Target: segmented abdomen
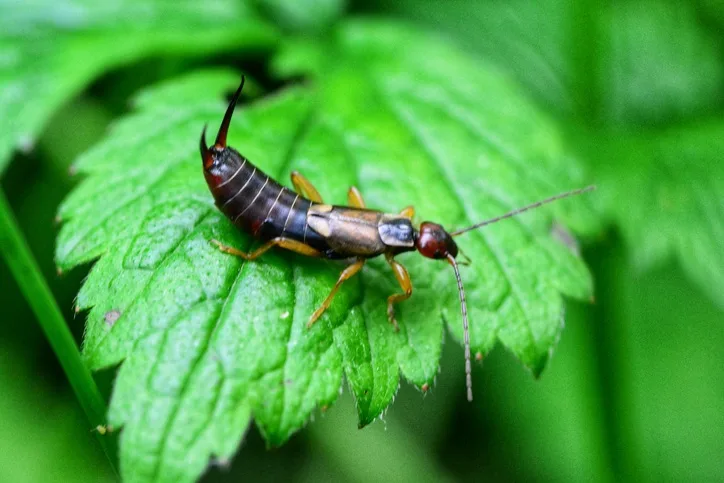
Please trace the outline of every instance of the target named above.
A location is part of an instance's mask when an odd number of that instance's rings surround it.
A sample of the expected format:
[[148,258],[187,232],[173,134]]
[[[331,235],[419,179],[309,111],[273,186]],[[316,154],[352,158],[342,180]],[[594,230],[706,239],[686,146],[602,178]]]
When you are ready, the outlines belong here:
[[307,214],[312,203],[300,195],[282,186],[233,149],[228,147],[224,153],[224,158],[208,181],[218,207],[236,226],[258,238],[266,240],[281,236],[305,243],[323,252],[329,249],[323,238],[307,226]]

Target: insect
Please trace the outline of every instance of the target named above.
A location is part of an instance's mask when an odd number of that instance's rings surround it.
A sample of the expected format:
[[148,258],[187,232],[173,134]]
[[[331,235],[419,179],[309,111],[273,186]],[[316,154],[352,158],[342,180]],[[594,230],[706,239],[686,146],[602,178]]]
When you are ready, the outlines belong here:
[[279,247],[307,256],[334,259],[346,259],[352,261],[343,271],[323,303],[312,314],[306,326],[311,327],[329,306],[341,285],[361,270],[367,259],[383,255],[390,266],[401,288],[401,292],[390,295],[387,300],[387,316],[395,331],[399,329],[395,317],[395,305],[411,297],[413,289],[408,271],[395,258],[397,254],[415,250],[427,258],[444,260],[452,266],[457,282],[463,322],[467,399],[472,401],[471,361],[467,309],[463,285],[456,259],[460,252],[454,238],[465,233],[516,215],[558,199],[580,194],[596,188],[592,186],[563,193],[459,230],[448,232],[439,224],[427,221],[422,223],[418,228],[413,225],[414,208],[410,206],[397,213],[392,214],[366,208],[362,195],[355,187],[348,188],[348,207],[325,204],[315,187],[299,172],[292,172],[291,177],[294,191],[284,187],[264,173],[237,151],[227,145],[227,132],[238,99],[244,85],[244,76],[227,109],[213,146],[209,147],[205,139],[206,126],[201,132],[200,149],[205,178],[219,208],[237,227],[264,242],[259,248],[247,253],[211,240],[221,251],[249,260],[255,260],[273,247]]

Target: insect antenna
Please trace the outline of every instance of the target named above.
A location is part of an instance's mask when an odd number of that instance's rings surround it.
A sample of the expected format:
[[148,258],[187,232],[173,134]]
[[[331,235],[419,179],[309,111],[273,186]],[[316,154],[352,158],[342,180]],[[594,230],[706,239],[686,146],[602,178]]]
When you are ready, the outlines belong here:
[[596,185],[591,185],[584,188],[577,189],[562,193],[531,204],[514,210],[500,216],[489,219],[468,227],[451,232],[451,236],[454,237],[475,229],[506,219],[557,200],[582,194],[596,189]]
[[241,82],[232,99],[226,111],[217,135],[215,142],[215,147],[220,148],[226,148],[226,142],[227,134],[231,119],[233,115],[236,104],[244,86],[245,80],[245,76],[242,75]]
[[447,254],[447,258],[454,270],[458,286],[463,324],[464,342],[465,368],[467,396],[467,400],[471,402],[473,398],[472,391],[471,362],[471,357],[469,329],[466,300],[463,286],[457,262],[451,254]]

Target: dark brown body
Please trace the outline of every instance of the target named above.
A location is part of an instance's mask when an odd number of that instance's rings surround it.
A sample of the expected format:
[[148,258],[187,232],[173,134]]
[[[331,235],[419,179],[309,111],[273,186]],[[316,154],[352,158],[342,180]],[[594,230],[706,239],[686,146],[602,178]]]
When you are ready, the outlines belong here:
[[309,245],[318,250],[326,253],[329,249],[323,238],[314,232],[310,233],[306,220],[312,202],[298,194],[282,186],[259,169],[232,148],[227,148],[221,151],[218,164],[205,172],[207,181],[219,209],[240,229],[264,241],[270,240],[276,237],[285,236]]
[[[210,148],[217,151],[213,165],[205,171],[206,180],[214,196],[217,206],[237,227],[263,241],[283,237],[300,242],[320,252],[326,257],[332,259],[344,259],[357,256],[373,257],[391,250],[396,253],[403,251],[414,250],[413,229],[409,219],[396,215],[389,215],[373,210],[316,203],[289,189],[282,186],[255,166],[233,148],[226,147],[222,149]],[[408,234],[402,239],[393,235],[401,230]]]

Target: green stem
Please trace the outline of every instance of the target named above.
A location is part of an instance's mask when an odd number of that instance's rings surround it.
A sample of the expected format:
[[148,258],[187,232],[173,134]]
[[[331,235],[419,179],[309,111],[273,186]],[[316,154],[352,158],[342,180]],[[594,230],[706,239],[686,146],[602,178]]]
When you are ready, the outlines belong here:
[[[37,318],[64,370],[80,404],[93,427],[105,422],[107,410],[106,405],[90,372],[83,362],[73,337],[51,292],[29,248],[13,215],[4,193],[0,189],[0,254],[4,258],[20,288]],[[98,439],[116,475],[115,457],[116,454],[114,440],[98,433]]]

